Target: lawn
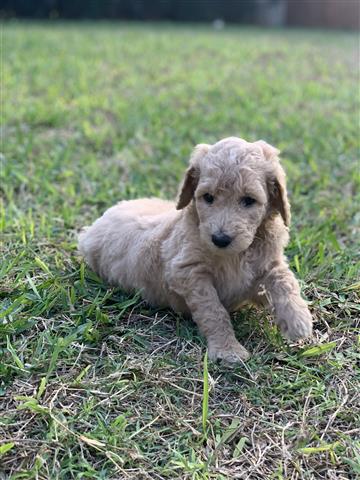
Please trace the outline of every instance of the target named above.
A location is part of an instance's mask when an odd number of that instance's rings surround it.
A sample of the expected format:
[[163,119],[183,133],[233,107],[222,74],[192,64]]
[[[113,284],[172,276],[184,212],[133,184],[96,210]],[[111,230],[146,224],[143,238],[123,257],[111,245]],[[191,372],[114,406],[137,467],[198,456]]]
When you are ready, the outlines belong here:
[[[231,27],[218,32],[206,27],[93,23],[28,24],[15,22],[3,24],[1,199],[0,394],[0,478],[23,479],[272,479],[351,479],[360,473],[359,316],[359,144],[358,37],[353,33],[267,30]],[[169,310],[152,310],[136,296],[108,287],[84,266],[76,251],[76,233],[119,199],[145,196],[174,197],[193,145],[203,142],[210,143],[232,134],[249,140],[264,139],[280,148],[287,173],[293,218],[287,254],[314,316],[314,338],[305,344],[287,345],[264,312],[249,307],[233,317],[238,338],[254,354],[246,364],[233,369],[204,361],[206,345],[193,324]]]

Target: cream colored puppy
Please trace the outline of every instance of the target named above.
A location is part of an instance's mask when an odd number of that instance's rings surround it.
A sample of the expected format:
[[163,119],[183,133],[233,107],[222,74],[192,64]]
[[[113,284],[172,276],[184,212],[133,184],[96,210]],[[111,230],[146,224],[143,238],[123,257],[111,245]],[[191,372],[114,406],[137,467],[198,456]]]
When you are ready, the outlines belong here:
[[175,311],[190,313],[207,341],[210,358],[234,362],[247,359],[250,355],[235,337],[229,313],[236,310],[245,300],[269,306],[276,322],[285,337],[294,341],[312,334],[312,318],[305,302],[301,297],[298,283],[288,266],[283,250],[287,243],[290,212],[285,183],[285,175],[278,158],[278,150],[263,141],[251,143],[232,136],[213,145],[198,144],[193,153],[176,203],[157,199],[141,199],[121,202],[109,209],[90,227],[80,234],[79,248],[88,263],[104,280],[125,290],[141,290],[143,297],[149,304],[172,307]]

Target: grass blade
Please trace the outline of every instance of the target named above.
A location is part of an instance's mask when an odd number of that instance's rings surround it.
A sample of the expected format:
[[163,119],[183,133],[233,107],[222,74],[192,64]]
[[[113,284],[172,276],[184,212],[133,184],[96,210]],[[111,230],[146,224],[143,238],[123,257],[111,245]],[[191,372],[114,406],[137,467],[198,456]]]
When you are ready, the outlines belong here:
[[0,446],[0,456],[4,455],[6,452],[13,448],[15,444],[12,442],[8,442],[10,443],[6,443]]
[[305,350],[301,352],[301,356],[304,357],[314,357],[330,351],[336,346],[336,342],[335,341],[315,346]]
[[23,363],[16,353],[14,349],[11,344],[9,336],[7,336],[7,349],[11,355],[11,356],[13,359],[18,368],[22,370],[25,370],[25,367]]
[[207,350],[204,357],[203,368],[203,388],[202,411],[202,427],[205,437],[207,436],[207,432],[208,410],[209,392],[208,369],[208,353]]
[[318,447],[306,447],[298,449],[298,452],[309,455],[329,451],[333,451],[339,444],[339,442],[335,442],[331,444],[325,444]]

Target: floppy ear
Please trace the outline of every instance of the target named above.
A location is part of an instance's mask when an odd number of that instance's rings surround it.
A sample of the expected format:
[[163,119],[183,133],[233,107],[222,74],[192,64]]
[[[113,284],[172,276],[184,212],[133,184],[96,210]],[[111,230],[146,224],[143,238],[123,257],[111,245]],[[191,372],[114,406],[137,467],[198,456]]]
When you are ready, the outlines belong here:
[[265,140],[261,140],[254,142],[254,143],[260,147],[266,159],[270,160],[274,157],[276,157],[280,154],[280,150],[264,141]]
[[290,226],[291,216],[290,210],[290,206],[287,195],[285,175],[284,171],[279,164],[275,170],[275,174],[271,179],[268,186],[269,190],[270,198],[270,203],[273,208],[280,213],[286,226]]
[[273,167],[268,184],[271,206],[280,213],[286,226],[290,225],[291,216],[290,211],[290,205],[288,199],[286,185],[286,178],[285,173],[279,162],[278,156],[281,152],[276,148],[261,139],[260,141],[255,142],[261,149],[266,159],[271,163]]
[[198,144],[195,148],[190,158],[190,165],[186,171],[184,179],[180,187],[176,208],[178,210],[182,209],[188,205],[192,199],[197,186],[199,180],[200,168],[199,163],[202,158],[209,152],[210,145],[202,144]]
[[182,209],[189,204],[192,198],[198,183],[198,175],[194,166],[190,166],[186,171],[184,179],[181,185],[180,190],[178,197],[176,208],[178,210]]

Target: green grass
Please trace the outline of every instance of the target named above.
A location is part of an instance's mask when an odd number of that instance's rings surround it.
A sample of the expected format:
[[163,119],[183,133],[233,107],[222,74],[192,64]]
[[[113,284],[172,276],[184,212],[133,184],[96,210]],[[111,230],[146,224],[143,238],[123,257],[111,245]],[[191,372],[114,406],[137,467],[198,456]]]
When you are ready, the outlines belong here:
[[[30,24],[13,22],[3,25],[1,197],[1,226],[2,236],[0,332],[0,477],[15,479],[292,479],[353,479],[360,470],[359,435],[359,278],[358,47],[356,34],[336,32],[278,31],[232,27],[216,33],[207,27],[110,24]],[[290,346],[284,343],[264,312],[249,308],[233,317],[238,337],[254,355],[248,363],[233,370],[210,363],[208,383],[204,385],[204,343],[193,324],[170,311],[156,311],[118,289],[109,289],[81,263],[76,251],[76,233],[119,199],[150,195],[173,198],[194,143],[211,142],[233,134],[252,140],[263,138],[281,149],[287,174],[293,214],[292,234],[287,253],[314,315],[314,338],[309,344]]]

